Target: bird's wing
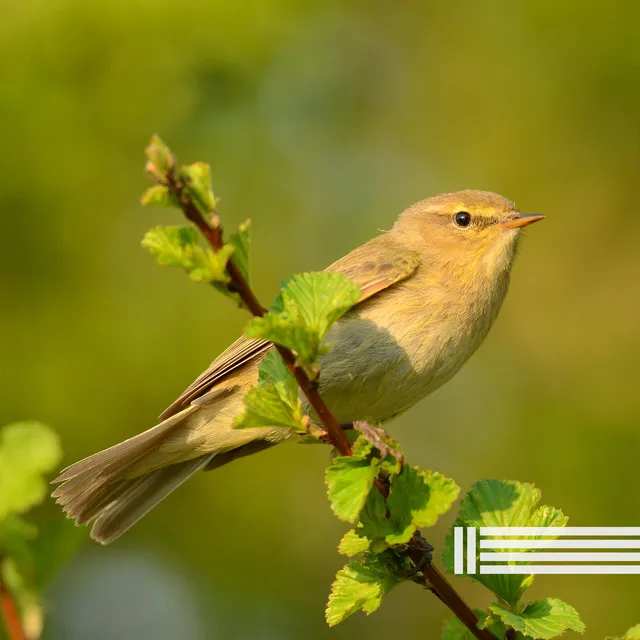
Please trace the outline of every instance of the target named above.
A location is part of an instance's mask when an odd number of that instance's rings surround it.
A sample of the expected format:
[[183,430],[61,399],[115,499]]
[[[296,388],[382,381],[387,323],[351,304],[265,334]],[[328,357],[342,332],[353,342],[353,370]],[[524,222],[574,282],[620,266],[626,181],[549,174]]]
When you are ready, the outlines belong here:
[[386,234],[374,238],[346,255],[329,266],[326,270],[341,273],[360,286],[363,294],[357,304],[361,303],[394,284],[411,276],[418,268],[420,261],[419,255],[399,245]]
[[[419,255],[399,246],[386,235],[381,235],[362,245],[331,265],[325,270],[342,273],[361,287],[362,296],[356,305],[360,304],[381,291],[411,276],[416,270],[419,264]],[[160,415],[159,419],[164,420],[190,405],[195,400],[201,397],[231,373],[250,361],[266,352],[272,346],[268,341],[241,336],[216,358],[210,366]]]
[[263,340],[249,338],[243,335],[234,342],[212,362],[210,366],[159,416],[159,420],[165,420],[190,405],[193,401],[207,393],[219,382],[232,372],[259,355],[264,353],[270,348],[271,344]]

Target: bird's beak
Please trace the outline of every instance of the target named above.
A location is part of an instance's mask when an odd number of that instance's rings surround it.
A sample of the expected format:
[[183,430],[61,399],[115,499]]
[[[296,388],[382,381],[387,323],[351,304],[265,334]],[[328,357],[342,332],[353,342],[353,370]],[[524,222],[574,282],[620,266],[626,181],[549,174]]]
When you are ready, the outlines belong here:
[[515,214],[506,221],[500,224],[503,227],[512,229],[515,228],[521,228],[538,221],[544,219],[545,215],[535,214]]

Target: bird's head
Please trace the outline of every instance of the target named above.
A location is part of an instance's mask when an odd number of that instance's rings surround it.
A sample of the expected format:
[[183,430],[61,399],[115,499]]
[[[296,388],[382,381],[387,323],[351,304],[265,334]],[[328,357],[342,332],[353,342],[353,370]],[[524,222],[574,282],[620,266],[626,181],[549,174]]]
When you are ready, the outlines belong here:
[[468,275],[485,273],[496,274],[510,269],[514,259],[518,239],[523,228],[545,217],[537,214],[521,214],[513,203],[500,195],[490,192],[470,190],[441,194],[416,203],[402,213],[396,222],[391,233],[433,261],[450,265],[457,270],[466,269]]

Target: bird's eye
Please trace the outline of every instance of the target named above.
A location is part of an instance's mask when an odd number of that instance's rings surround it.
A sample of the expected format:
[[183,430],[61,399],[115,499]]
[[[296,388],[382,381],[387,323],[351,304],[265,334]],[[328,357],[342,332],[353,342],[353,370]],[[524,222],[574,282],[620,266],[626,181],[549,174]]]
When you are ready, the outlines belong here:
[[456,213],[454,217],[455,222],[457,226],[462,227],[468,227],[471,222],[471,216],[468,212],[462,211]]

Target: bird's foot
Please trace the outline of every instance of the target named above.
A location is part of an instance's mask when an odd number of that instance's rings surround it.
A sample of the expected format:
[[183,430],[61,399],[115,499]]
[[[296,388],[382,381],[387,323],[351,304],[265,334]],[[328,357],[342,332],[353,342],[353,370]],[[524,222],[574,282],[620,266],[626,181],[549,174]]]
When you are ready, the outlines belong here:
[[375,427],[366,421],[354,421],[353,428],[359,432],[373,447],[379,451],[381,460],[385,460],[388,455],[392,455],[401,466],[405,463],[402,453],[389,444],[389,439],[385,430],[379,427]]

